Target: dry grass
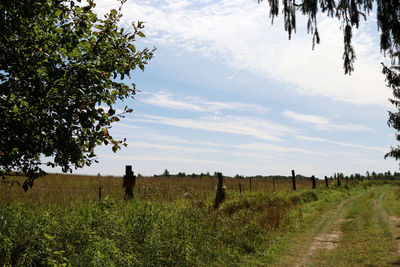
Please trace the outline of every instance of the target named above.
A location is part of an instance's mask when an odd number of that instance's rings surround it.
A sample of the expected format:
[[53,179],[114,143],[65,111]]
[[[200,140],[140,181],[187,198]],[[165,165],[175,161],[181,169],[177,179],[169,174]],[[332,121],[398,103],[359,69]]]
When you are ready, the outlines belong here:
[[[110,197],[118,199],[124,198],[124,190],[122,187],[122,177],[83,176],[79,175],[50,174],[35,181],[34,187],[26,193],[20,187],[16,186],[9,187],[0,183],[0,205],[6,205],[12,202],[17,202],[28,203],[33,206],[39,207],[45,205],[69,206],[74,204],[92,201],[98,201],[99,195],[99,187],[101,187],[102,197]],[[135,198],[145,200],[153,200],[168,203],[182,198],[199,201],[207,201],[215,198],[215,191],[217,183],[217,179],[211,177],[195,178],[178,178],[156,177],[141,177],[137,178],[135,190]],[[249,179],[237,179],[226,177],[223,182],[226,187],[227,194],[239,194],[239,183],[241,183],[243,192],[249,192],[250,188]],[[251,192],[261,191],[273,193],[273,184],[271,179],[256,179],[252,178]],[[276,192],[288,191],[292,191],[292,182],[289,178],[275,181]],[[311,188],[311,180],[297,180],[297,190]],[[22,183],[25,179],[22,177],[12,177]],[[323,181],[317,181],[317,186],[325,186]]]

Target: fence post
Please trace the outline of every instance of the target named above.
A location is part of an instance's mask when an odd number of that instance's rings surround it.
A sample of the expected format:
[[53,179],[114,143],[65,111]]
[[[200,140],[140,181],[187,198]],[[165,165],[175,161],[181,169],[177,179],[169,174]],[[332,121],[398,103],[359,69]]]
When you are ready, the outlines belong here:
[[292,176],[293,190],[296,190],[296,183],[295,176],[295,172],[296,171],[292,170]]
[[239,192],[242,193],[242,184],[243,183],[239,182]]
[[325,180],[326,188],[329,188],[329,184],[327,176],[325,176]]
[[312,189],[315,189],[316,187],[316,182],[315,177],[313,174],[311,178],[312,182]]
[[252,179],[250,176],[249,181],[249,189],[251,193],[252,190]]
[[341,186],[341,182],[340,178],[341,180],[341,176],[338,172],[337,177],[337,186],[340,187]]
[[273,177],[273,191],[274,193],[276,189],[275,184],[275,177]]
[[223,187],[223,178],[222,173],[217,173],[218,179],[218,183],[217,188],[216,197],[214,205],[214,209],[218,209],[218,208],[223,201],[225,197],[225,189]]
[[101,193],[102,187],[99,187],[99,202],[101,202],[101,200],[102,194],[101,196],[102,191]]
[[132,166],[130,165],[126,165],[126,173],[123,180],[123,186],[125,189],[125,200],[130,200],[134,198],[134,194],[133,190],[135,186],[136,178],[136,176],[134,176],[134,172],[132,170]]

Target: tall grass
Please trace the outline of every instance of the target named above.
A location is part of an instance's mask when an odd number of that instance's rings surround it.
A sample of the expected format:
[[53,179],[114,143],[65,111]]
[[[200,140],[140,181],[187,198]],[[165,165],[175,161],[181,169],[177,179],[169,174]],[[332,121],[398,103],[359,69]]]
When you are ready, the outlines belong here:
[[[234,179],[225,179],[224,183],[227,187],[226,199],[217,211],[212,208],[217,180],[209,178],[198,179],[184,178],[137,178],[134,201],[123,201],[122,178],[51,175],[37,181],[32,189],[25,193],[15,187],[1,189],[0,222],[0,266],[49,265],[63,265],[80,266],[84,265],[107,266],[206,266],[240,265],[250,257],[262,257],[273,242],[275,233],[285,230],[292,221],[301,219],[301,214],[293,213],[297,208],[313,202],[333,201],[330,197],[335,196],[334,200],[346,195],[349,189],[325,190],[321,184],[317,190],[305,189],[311,187],[311,181],[299,181],[297,192],[291,191],[291,180],[277,180],[276,185],[276,192],[272,192],[272,181],[252,179],[252,193],[248,189],[248,183],[243,193],[239,194],[239,183],[245,181]],[[103,201],[98,201],[98,187],[102,187]]]
[[[20,187],[16,186],[9,187],[5,184],[0,184],[0,203],[7,204],[16,201],[39,207],[46,205],[69,206],[72,204],[78,204],[98,200],[98,195],[99,187],[101,187],[102,197],[106,196],[117,199],[124,199],[124,190],[122,187],[122,177],[83,176],[76,175],[50,174],[35,181],[34,187],[25,194]],[[138,177],[136,182],[135,197],[138,200],[150,200],[159,201],[167,203],[183,198],[191,199],[194,201],[206,201],[214,198],[217,184],[217,179],[212,177],[194,178]],[[228,177],[224,179],[224,184],[228,193],[238,193],[240,182],[243,192],[250,192],[250,184],[249,179],[236,179]],[[273,184],[271,179],[252,179],[251,188],[251,192],[256,192],[273,193]],[[292,189],[292,182],[288,179],[276,180],[275,185],[276,192],[290,192]],[[298,190],[311,188],[311,180],[297,180],[297,186]],[[21,183],[25,180],[22,176],[15,178]],[[323,187],[325,186],[323,181],[318,181],[318,186]]]

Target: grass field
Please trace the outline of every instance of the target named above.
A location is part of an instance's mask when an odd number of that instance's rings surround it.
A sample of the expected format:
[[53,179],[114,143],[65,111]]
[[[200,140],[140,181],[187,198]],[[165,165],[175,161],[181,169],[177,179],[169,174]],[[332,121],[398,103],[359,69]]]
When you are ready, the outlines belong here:
[[[109,197],[117,199],[123,199],[125,192],[122,186],[122,177],[83,176],[79,175],[51,174],[36,180],[33,188],[25,194],[21,188],[16,186],[12,187],[0,184],[0,197],[1,203],[8,203],[17,201],[40,207],[47,204],[56,204],[59,206],[69,206],[72,204],[98,200],[99,187],[101,187],[102,197]],[[135,198],[138,200],[151,200],[165,202],[169,202],[185,198],[195,201],[212,201],[215,196],[215,191],[217,184],[217,178],[206,176],[202,178],[181,178],[151,177],[138,177],[135,190]],[[227,177],[224,181],[228,194],[234,194],[239,193],[239,183],[242,183],[242,189],[247,193],[250,189],[250,184],[249,179],[236,179]],[[271,179],[252,179],[251,186],[252,192],[258,192],[273,193],[273,184]],[[275,188],[276,192],[288,192],[292,190],[292,181],[289,179],[281,179],[275,181]],[[311,181],[304,179],[297,181],[297,189],[302,189],[311,188]],[[25,179],[22,177],[12,177],[22,184]],[[318,186],[325,186],[325,182],[317,180]]]
[[[292,251],[289,259],[296,259],[296,240],[312,244],[315,229],[310,225],[331,225],[320,221],[332,210],[342,202],[376,188],[388,188],[369,181],[350,183],[337,188],[332,181],[330,189],[325,189],[325,181],[318,181],[317,189],[311,190],[311,180],[298,180],[297,191],[292,191],[292,180],[277,180],[275,193],[270,179],[253,179],[251,193],[248,180],[225,178],[226,198],[218,210],[213,209],[217,179],[206,177],[201,179],[185,178],[137,178],[134,201],[124,201],[124,190],[122,186],[122,178],[55,175],[49,175],[36,181],[34,187],[26,193],[16,187],[1,186],[0,225],[0,265],[7,266],[45,265],[96,266],[260,266],[288,262],[288,252]],[[397,187],[392,187],[390,202],[397,202],[399,197]],[[246,191],[239,193],[239,182],[243,183]],[[102,201],[98,195],[99,187],[102,187]],[[308,262],[301,258],[293,264]],[[386,202],[382,202],[381,207],[391,206]],[[322,261],[316,255],[310,255],[317,260]],[[320,226],[318,233],[327,227]]]

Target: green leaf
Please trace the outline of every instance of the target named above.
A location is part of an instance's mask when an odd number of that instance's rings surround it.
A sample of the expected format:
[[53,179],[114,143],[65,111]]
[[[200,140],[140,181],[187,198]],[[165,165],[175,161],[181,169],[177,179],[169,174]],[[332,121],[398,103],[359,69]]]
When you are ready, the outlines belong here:
[[135,53],[136,51],[136,49],[134,45],[132,44],[128,44],[128,48],[130,49],[132,53]]
[[[1,120],[0,135],[1,156],[0,161],[0,169],[20,171],[28,176],[28,181],[32,181],[45,173],[40,167],[46,165],[54,167],[59,166],[65,172],[72,172],[72,166],[79,168],[90,165],[94,156],[93,152],[96,146],[113,142],[113,151],[120,149],[120,143],[114,140],[106,128],[119,120],[112,108],[107,115],[95,105],[106,105],[111,106],[118,100],[133,97],[134,90],[122,81],[114,81],[120,74],[122,79],[138,66],[142,68],[152,57],[152,52],[146,48],[138,52],[135,46],[133,35],[126,32],[136,32],[142,28],[142,24],[122,30],[121,17],[117,10],[113,10],[103,19],[98,19],[93,2],[89,0],[88,5],[75,5],[75,1],[63,0],[58,1],[46,0],[40,1],[40,9],[35,6],[35,1],[14,1],[8,5],[0,5],[1,13],[13,15],[2,17],[0,45],[3,49],[1,56],[4,68],[0,69],[1,91],[6,92],[6,97],[0,97],[0,116]],[[51,156],[52,160],[47,165],[41,162],[42,155]],[[140,31],[137,36],[145,36]]]
[[19,111],[19,109],[17,105],[15,103],[12,108],[12,110],[14,113],[18,113]]

